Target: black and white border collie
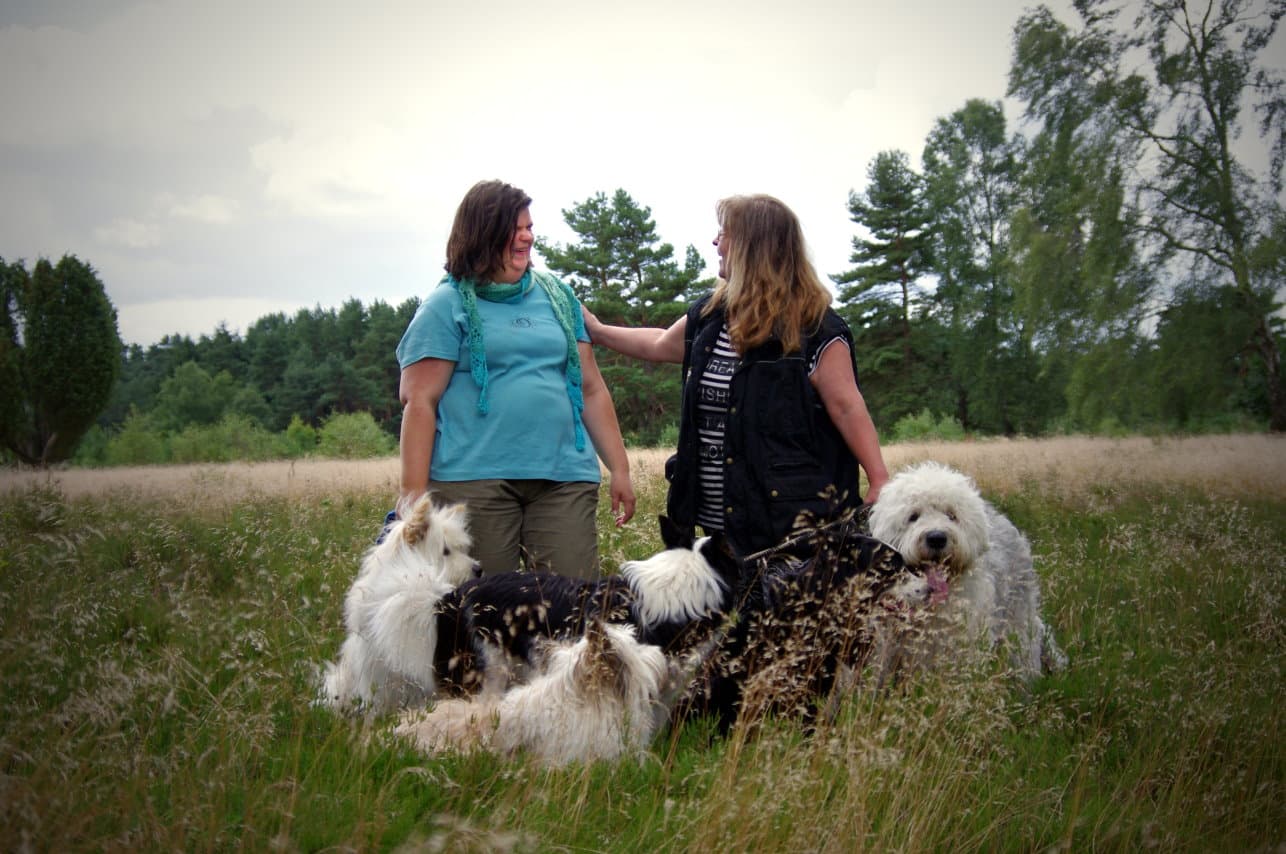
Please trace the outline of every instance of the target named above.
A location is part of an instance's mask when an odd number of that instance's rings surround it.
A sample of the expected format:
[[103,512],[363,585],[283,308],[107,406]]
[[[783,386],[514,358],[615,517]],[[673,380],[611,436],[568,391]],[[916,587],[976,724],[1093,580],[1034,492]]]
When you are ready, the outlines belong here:
[[739,584],[740,564],[721,534],[698,538],[662,515],[659,520],[664,550],[648,558],[623,562],[619,574],[592,581],[548,573],[515,571],[469,580],[443,596],[436,609],[437,636],[435,666],[438,693],[448,695],[504,688],[522,675],[535,658],[537,643],[545,639],[575,639],[583,636],[587,625],[594,620],[633,626],[638,643],[658,646],[669,657],[681,656],[717,630]]

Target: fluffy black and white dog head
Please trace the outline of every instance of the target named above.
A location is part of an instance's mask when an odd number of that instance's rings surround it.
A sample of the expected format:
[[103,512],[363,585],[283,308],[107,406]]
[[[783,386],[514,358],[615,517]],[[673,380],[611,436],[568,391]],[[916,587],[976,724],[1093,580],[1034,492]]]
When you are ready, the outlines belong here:
[[626,561],[619,570],[634,592],[634,607],[638,624],[645,628],[673,624],[682,624],[720,614],[729,606],[732,592],[737,586],[741,564],[731,551],[722,534],[697,538],[662,515],[659,520],[664,550],[646,559]]

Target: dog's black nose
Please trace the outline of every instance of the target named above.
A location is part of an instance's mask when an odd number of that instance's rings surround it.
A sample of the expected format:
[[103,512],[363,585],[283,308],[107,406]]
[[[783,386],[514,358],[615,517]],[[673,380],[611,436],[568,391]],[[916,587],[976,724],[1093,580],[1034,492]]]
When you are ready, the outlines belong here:
[[948,545],[949,539],[948,534],[944,531],[938,530],[934,530],[925,534],[925,542],[927,546],[935,551],[942,551]]
[[482,570],[482,566],[480,562],[474,560],[471,571],[473,578],[481,578],[483,574]]

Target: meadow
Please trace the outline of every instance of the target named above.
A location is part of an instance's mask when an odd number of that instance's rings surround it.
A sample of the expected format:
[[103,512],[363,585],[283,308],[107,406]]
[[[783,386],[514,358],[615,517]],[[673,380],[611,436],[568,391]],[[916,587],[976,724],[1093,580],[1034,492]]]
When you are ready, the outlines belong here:
[[[314,706],[319,666],[339,650],[342,597],[392,498],[398,469],[394,459],[0,473],[0,839],[16,851],[921,851],[1280,851],[1286,844],[1286,759],[1282,734],[1286,704],[1286,439],[1249,435],[1164,439],[1057,439],[890,445],[885,454],[892,468],[929,457],[960,467],[1029,535],[1044,588],[1045,616],[1071,660],[1068,669],[1023,688],[994,660],[966,661],[884,691],[860,687],[844,699],[838,716],[807,736],[789,719],[719,737],[701,720],[661,734],[644,759],[544,770],[523,758],[475,754],[427,758],[388,736],[387,720],[346,719]],[[640,504],[637,520],[617,531],[603,506],[599,526],[605,569],[660,548],[655,516],[664,507],[663,450],[631,452]]]

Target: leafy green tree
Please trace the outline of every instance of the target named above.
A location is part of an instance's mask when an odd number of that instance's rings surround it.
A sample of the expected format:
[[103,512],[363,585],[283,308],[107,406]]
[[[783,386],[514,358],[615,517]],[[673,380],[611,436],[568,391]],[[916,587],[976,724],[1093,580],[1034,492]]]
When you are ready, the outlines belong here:
[[[935,344],[941,330],[924,318],[922,300],[926,292],[925,280],[932,275],[932,220],[925,206],[923,180],[911,168],[905,152],[889,151],[879,153],[867,167],[867,186],[863,192],[850,191],[848,207],[851,220],[865,230],[869,237],[854,236],[850,260],[858,266],[831,277],[838,286],[838,310],[854,331],[860,383],[877,424],[891,424],[930,405],[943,412],[952,411],[950,398],[935,393],[943,367],[941,350]],[[929,338],[921,334],[932,327]]]
[[[1282,253],[1282,244],[1270,237],[1281,214],[1282,161],[1286,158],[1286,98],[1283,94],[1283,74],[1270,52],[1280,19],[1286,12],[1286,0],[1148,0],[1132,7],[1115,0],[1076,0],[1082,29],[1072,37],[1078,45],[1092,44],[1094,61],[1082,69],[1111,111],[1112,121],[1140,150],[1133,187],[1147,215],[1141,224],[1155,244],[1190,265],[1176,271],[1196,299],[1219,298],[1214,310],[1231,315],[1225,327],[1245,330],[1241,358],[1258,363],[1244,378],[1262,376],[1270,427],[1286,431],[1286,391],[1283,386],[1275,325],[1282,280],[1272,259],[1255,258],[1257,252]],[[1246,107],[1256,113],[1258,135],[1269,155],[1267,168],[1255,173],[1237,153],[1247,122]]]
[[[1107,107],[1109,93],[1093,79],[1092,70],[1109,49],[1100,39],[1078,39],[1044,7],[1026,13],[1016,25],[1008,94],[1024,100],[1026,116],[1039,127],[1026,148],[1018,205],[1012,220],[1009,261],[1017,309],[1042,358],[1041,387],[1063,389],[1072,425],[1092,428],[1113,415],[1128,423],[1127,410],[1144,419],[1137,396],[1127,400],[1120,393],[1120,377],[1137,375],[1157,288],[1156,270],[1164,266],[1164,257],[1146,253],[1141,243],[1143,216],[1126,185],[1137,161],[1137,147],[1119,133]],[[1105,413],[1108,402],[1117,409]]]
[[[683,266],[676,264],[672,244],[660,243],[649,207],[640,207],[625,190],[619,188],[610,199],[602,191],[563,213],[566,222],[579,235],[579,242],[565,247],[538,240],[536,245],[549,267],[570,284],[588,308],[606,322],[631,325],[668,326],[682,314],[693,295],[713,285],[713,280],[700,278],[705,264],[695,247],[688,245]],[[680,386],[677,366],[640,362],[600,349],[595,356],[613,396],[621,426],[630,441],[650,444],[658,441],[664,430],[676,422]]]
[[317,425],[325,414],[320,401],[321,396],[326,393],[325,372],[315,359],[310,348],[301,343],[294,351],[281,377],[274,387],[273,398],[277,412],[297,414],[310,424]]
[[153,424],[159,429],[176,433],[190,425],[209,425],[217,423],[231,408],[241,389],[234,378],[225,370],[213,376],[193,360],[178,367],[171,376],[163,381],[151,414]]
[[15,311],[18,301],[26,289],[28,278],[27,272],[21,263],[9,264],[0,259],[0,301],[6,309],[0,317],[0,393],[6,401],[6,405],[0,407],[0,436],[18,435],[24,428],[26,421],[26,407],[18,403],[23,400],[25,385],[22,369],[23,352],[19,336],[19,318]]
[[927,204],[934,221],[934,255],[939,276],[933,307],[947,334],[948,378],[956,398],[953,415],[965,429],[1010,434],[1040,427],[1026,402],[1034,394],[1038,369],[1027,334],[1015,309],[1014,291],[1007,266],[1011,219],[1016,206],[1022,147],[1019,139],[1009,139],[1001,104],[974,99],[949,117],[938,120],[927,141],[923,157]]
[[[354,343],[353,365],[363,382],[367,383],[371,397],[368,408],[374,418],[391,434],[396,434],[400,426],[401,409],[398,399],[400,369],[396,359],[396,348],[409,322],[393,307],[381,301],[377,301],[369,307],[360,337]],[[418,306],[418,300],[412,300],[413,304]]]
[[212,334],[200,336],[196,344],[196,359],[203,368],[213,376],[225,371],[241,384],[248,380],[248,360],[244,343],[240,336],[228,329],[225,322],[220,321]]
[[249,377],[249,384],[262,392],[271,414],[265,424],[274,429],[283,429],[289,422],[294,413],[280,398],[280,384],[290,362],[293,340],[290,320],[282,313],[278,312],[260,317],[248,327],[245,338]]
[[570,209],[562,210],[565,221],[579,235],[579,242],[566,247],[537,239],[536,245],[550,269],[560,274],[591,309],[604,318],[633,318],[643,322],[653,322],[660,318],[675,319],[682,310],[683,301],[699,280],[705,264],[694,247],[689,245],[682,268],[675,262],[673,245],[659,242],[650,208],[639,206],[625,190],[617,189],[610,200],[602,191]]
[[22,461],[43,466],[70,458],[79,440],[106,406],[121,368],[122,344],[118,335],[115,311],[93,267],[67,254],[56,265],[40,258],[29,275],[22,263],[0,265],[6,316],[0,331],[0,398],[6,401],[0,423],[2,443]]
[[831,278],[839,287],[838,295],[843,303],[861,310],[867,306],[881,306],[892,303],[897,310],[908,349],[912,316],[923,290],[922,280],[932,273],[930,216],[924,205],[922,179],[911,169],[907,153],[900,151],[885,151],[877,155],[867,169],[867,188],[861,193],[850,191],[848,206],[851,220],[870,233],[869,239],[853,237],[850,261],[858,266]]
[[1168,305],[1159,318],[1156,332],[1153,392],[1156,398],[1156,414],[1163,423],[1180,429],[1200,431],[1229,419],[1233,413],[1264,412],[1267,387],[1260,362],[1247,353],[1243,345],[1251,333],[1249,327],[1254,321],[1252,315],[1224,310],[1233,295],[1216,291],[1187,291]]
[[200,358],[196,343],[186,335],[170,334],[146,348],[134,343],[124,350],[120,379],[115,385],[108,406],[99,418],[100,426],[109,427],[120,426],[133,408],[146,413],[153,408],[162,383],[181,365]]
[[316,451],[318,439],[316,428],[305,423],[295,414],[284,432],[284,447],[286,455],[290,457],[303,457]]

